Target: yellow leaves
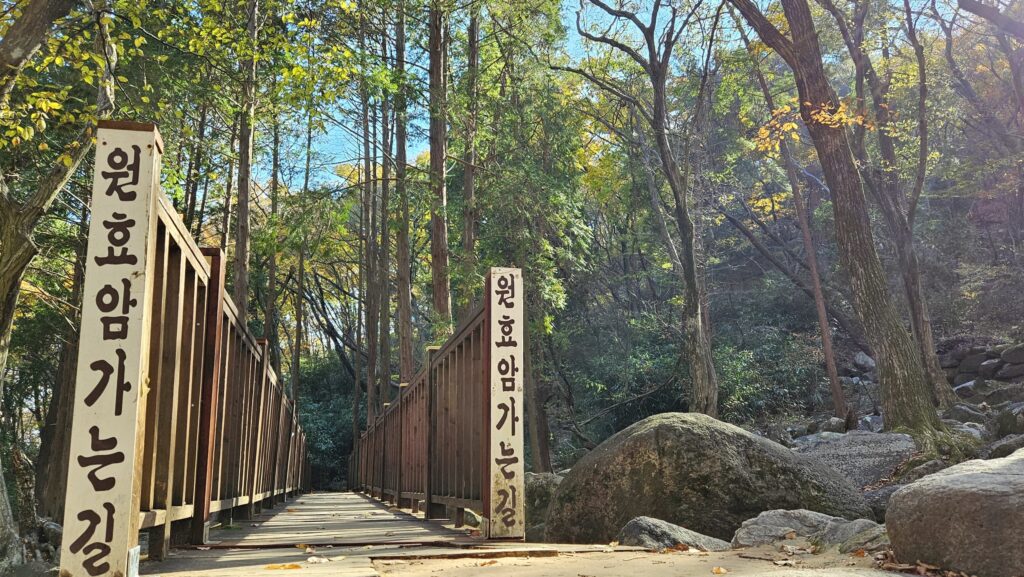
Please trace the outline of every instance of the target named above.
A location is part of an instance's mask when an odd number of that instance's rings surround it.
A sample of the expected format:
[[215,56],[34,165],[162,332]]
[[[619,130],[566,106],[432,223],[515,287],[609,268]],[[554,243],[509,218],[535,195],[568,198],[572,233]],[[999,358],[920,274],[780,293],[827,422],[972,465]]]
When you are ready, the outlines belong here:
[[39,151],[44,152],[48,150],[49,150],[49,145],[45,142],[41,142],[37,147]]
[[772,111],[772,118],[763,126],[759,128],[754,140],[757,150],[772,156],[776,155],[780,152],[781,144],[786,138],[799,143],[799,126],[796,121],[796,114],[792,106],[787,104],[779,107]]
[[720,575],[727,574],[729,571],[723,567],[720,566],[716,566],[712,568],[711,573],[716,575]]
[[58,159],[61,163],[63,165],[67,168],[71,168],[73,161],[69,154],[62,154]]
[[301,565],[294,563],[288,563],[286,564],[270,564],[263,567],[267,570],[287,570],[300,569],[303,567]]
[[846,101],[841,101],[837,107],[827,103],[816,106],[809,106],[811,120],[815,123],[835,128],[851,126],[855,124],[860,125],[865,125],[865,116],[857,114],[852,114],[849,109]]

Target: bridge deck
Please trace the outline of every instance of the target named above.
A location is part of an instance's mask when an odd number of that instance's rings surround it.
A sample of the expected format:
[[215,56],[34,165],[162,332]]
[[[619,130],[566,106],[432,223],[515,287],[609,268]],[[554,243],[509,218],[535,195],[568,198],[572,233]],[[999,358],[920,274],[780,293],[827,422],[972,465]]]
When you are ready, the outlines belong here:
[[168,577],[230,577],[278,574],[278,570],[297,570],[294,575],[327,575],[339,577],[529,577],[636,577],[698,577],[712,574],[712,567],[721,566],[737,577],[890,577],[870,568],[871,559],[823,554],[796,559],[796,567],[781,567],[771,561],[780,555],[774,548],[708,554],[695,551],[667,554],[649,553],[635,548],[604,545],[568,545],[488,542],[435,521],[428,522],[355,493],[317,493],[305,495],[249,521],[236,521],[234,526],[211,530],[209,547],[173,549],[165,561],[143,561],[140,573]]
[[327,575],[349,577],[378,577],[375,560],[448,557],[555,556],[562,549],[577,551],[603,549],[597,546],[561,546],[538,544],[490,542],[470,536],[468,528],[459,530],[397,510],[357,493],[313,493],[298,498],[250,520],[235,520],[234,525],[210,530],[209,547],[191,547],[172,550],[167,559],[161,562],[144,561],[140,569],[142,575],[224,577],[248,575],[281,569],[302,569],[302,575]]

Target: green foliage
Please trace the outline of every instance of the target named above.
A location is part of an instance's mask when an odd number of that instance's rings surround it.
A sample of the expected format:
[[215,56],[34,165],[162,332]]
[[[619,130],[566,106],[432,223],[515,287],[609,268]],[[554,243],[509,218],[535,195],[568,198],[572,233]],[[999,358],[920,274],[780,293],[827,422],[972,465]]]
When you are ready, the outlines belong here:
[[299,398],[300,406],[300,420],[307,437],[310,459],[312,482],[314,487],[338,490],[342,488],[348,467],[348,457],[353,448],[352,427],[352,379],[334,355],[316,355],[303,358],[301,369]]

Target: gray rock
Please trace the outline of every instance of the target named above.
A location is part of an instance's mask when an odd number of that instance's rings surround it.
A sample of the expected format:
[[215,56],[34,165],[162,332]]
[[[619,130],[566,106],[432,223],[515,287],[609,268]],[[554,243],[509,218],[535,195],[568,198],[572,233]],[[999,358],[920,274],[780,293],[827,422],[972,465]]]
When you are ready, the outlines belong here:
[[858,351],[854,357],[853,362],[856,368],[863,372],[868,372],[874,370],[876,367],[876,362],[868,355],[862,351]]
[[961,435],[969,437],[977,441],[985,441],[991,436],[988,430],[984,424],[973,422],[964,423],[956,420],[944,419],[943,421],[952,431]]
[[978,378],[969,380],[965,382],[958,384],[954,387],[954,391],[960,398],[971,398],[979,395],[983,395],[992,391],[991,385],[983,379]]
[[463,521],[467,526],[475,528],[480,527],[482,521],[482,517],[474,511],[465,508],[464,513],[464,517]]
[[949,467],[948,463],[940,459],[935,459],[926,462],[911,469],[904,474],[901,479],[904,483],[911,483],[923,478],[928,475],[935,473]]
[[1010,404],[998,412],[993,422],[993,428],[996,434],[999,438],[1011,435],[1024,433],[1024,403],[1020,402]]
[[844,419],[836,417],[831,417],[826,421],[822,422],[818,429],[825,432],[842,433],[846,432],[846,425]]
[[884,478],[889,477],[895,468],[915,453],[917,449],[913,438],[908,435],[899,433],[873,433],[862,431],[852,431],[844,435],[832,438],[821,438],[813,442],[800,443],[794,450],[822,461],[826,466],[839,472],[856,486],[861,487],[873,484]]
[[1002,360],[997,358],[991,358],[980,364],[978,372],[982,378],[992,378],[1004,364]]
[[544,523],[551,498],[558,486],[564,478],[552,473],[537,473],[527,472],[524,479],[525,485],[526,525],[529,526]]
[[961,359],[959,359],[951,353],[944,353],[946,354],[939,355],[938,358],[941,368],[945,369],[949,369],[958,367]]
[[984,400],[990,405],[996,405],[1006,402],[1024,402],[1024,383],[1015,383],[995,388],[984,394]]
[[968,356],[961,362],[958,368],[958,373],[978,373],[982,363],[988,360],[988,356],[982,351]]
[[955,405],[943,413],[944,418],[966,423],[971,422],[984,424],[989,420],[986,414],[980,411],[977,407],[961,403]]
[[63,530],[61,525],[51,520],[46,520],[41,524],[39,529],[42,542],[51,544],[58,548],[62,543],[62,534]]
[[873,519],[880,523],[884,523],[886,510],[890,499],[893,493],[902,488],[902,484],[889,485],[870,491],[864,492],[864,497],[871,507],[874,514]]
[[860,418],[858,422],[858,430],[866,431],[876,433],[881,432],[884,428],[884,421],[882,415],[867,415]]
[[958,373],[953,379],[953,384],[954,388],[958,387],[962,385],[978,379],[977,373]]
[[581,459],[559,486],[548,509],[546,540],[567,543],[608,543],[628,521],[640,515],[653,516],[718,539],[730,538],[743,521],[762,511],[774,509],[808,509],[851,518],[867,517],[872,513],[863,498],[843,476],[820,463],[742,429],[701,414],[668,413],[649,417],[617,433]]
[[895,555],[902,562],[914,563],[918,561],[939,566],[944,569],[989,577],[1016,577],[1024,574],[1024,492],[1024,451],[1019,451],[1000,459],[967,461],[928,476],[897,491],[892,497],[886,517],[886,524]]
[[[838,547],[845,552],[875,541],[884,533],[884,528],[877,523],[868,519],[849,520],[806,510],[773,510],[763,512],[756,517],[745,521],[733,536],[732,543],[733,547],[749,547],[763,545],[768,545],[795,537],[803,537],[824,548]],[[875,544],[871,548],[877,548],[879,544]]]
[[652,517],[638,517],[633,519],[623,527],[616,538],[620,545],[645,547],[643,548],[659,551],[676,547],[681,544],[703,551],[724,551],[731,548],[730,543],[716,538],[707,536]]
[[1010,347],[1009,347],[1002,351],[1001,358],[1005,363],[1018,364],[1024,363],[1024,342]]
[[1008,456],[1020,449],[1024,448],[1024,434],[1018,434],[1005,437],[995,442],[988,448],[987,455],[988,459],[1000,458]]
[[1022,376],[1024,376],[1024,364],[1007,364],[1001,368],[995,376],[996,379],[1003,380],[1007,380]]

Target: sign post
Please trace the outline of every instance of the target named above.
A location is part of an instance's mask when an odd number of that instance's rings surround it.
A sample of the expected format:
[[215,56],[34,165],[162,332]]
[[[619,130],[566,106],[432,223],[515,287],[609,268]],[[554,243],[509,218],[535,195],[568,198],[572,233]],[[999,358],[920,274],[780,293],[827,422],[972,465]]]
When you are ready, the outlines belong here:
[[524,433],[525,421],[520,417],[523,413],[524,367],[524,300],[521,269],[512,268],[491,268],[487,284],[487,298],[489,330],[489,416],[490,438],[487,485],[489,489],[488,508],[485,512],[488,538],[525,538]]
[[99,576],[131,577],[138,574],[138,544],[141,474],[138,451],[145,428],[145,400],[147,395],[152,291],[156,231],[155,202],[163,143],[154,125],[109,121],[99,123],[82,309],[79,350],[61,558],[60,577]]

